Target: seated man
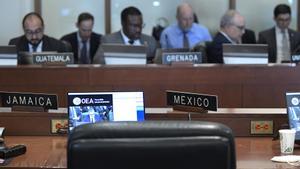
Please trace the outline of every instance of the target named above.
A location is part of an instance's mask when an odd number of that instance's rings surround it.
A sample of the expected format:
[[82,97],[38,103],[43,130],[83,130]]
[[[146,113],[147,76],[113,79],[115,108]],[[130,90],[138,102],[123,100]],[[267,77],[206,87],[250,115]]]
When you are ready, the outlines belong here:
[[67,41],[71,45],[72,49],[72,51],[74,54],[74,62],[80,64],[90,64],[92,61],[95,54],[100,43],[101,34],[97,34],[93,32],[92,33],[94,22],[94,17],[89,13],[81,13],[78,17],[76,25],[78,29],[78,31],[66,35],[61,38],[61,40]]
[[196,45],[207,41],[211,41],[212,39],[210,34],[207,28],[201,25],[194,22],[194,13],[192,8],[189,4],[185,3],[183,3],[177,7],[177,12],[176,16],[177,20],[177,23],[170,26],[165,29],[164,30],[161,35],[160,39],[160,43],[162,48],[192,48]]
[[[158,46],[156,41],[153,37],[143,34],[142,35],[143,22],[142,13],[135,7],[126,7],[121,13],[121,19],[122,29],[119,31],[102,37],[101,42],[102,44],[107,43],[116,43],[128,45],[147,45],[147,63],[152,63],[154,58],[156,49]],[[92,63],[101,64],[105,64],[103,53],[103,51],[100,45],[94,57],[94,62]]]
[[228,43],[237,44],[242,42],[242,35],[244,34],[245,28],[245,21],[244,17],[240,15],[237,11],[233,10],[229,10],[222,16],[220,24],[220,30],[216,35],[213,40],[207,47],[208,62],[211,63],[224,63],[223,58],[223,49],[222,44],[224,43]]
[[276,23],[276,26],[267,30],[265,30],[259,33],[258,43],[263,44],[268,44],[269,48],[269,62],[271,63],[275,63],[288,62],[292,59],[290,57],[292,52],[297,49],[297,48],[300,44],[300,34],[294,30],[290,29],[289,30],[289,26],[291,21],[291,10],[289,6],[285,4],[280,4],[275,7],[274,12],[274,19]]
[[17,49],[17,51],[38,52],[49,51],[64,52],[66,51],[66,47],[64,43],[58,40],[53,38],[46,35],[44,35],[44,23],[42,18],[38,13],[32,12],[24,16],[22,24],[23,24],[24,35],[14,38],[9,41],[9,45],[16,45]]

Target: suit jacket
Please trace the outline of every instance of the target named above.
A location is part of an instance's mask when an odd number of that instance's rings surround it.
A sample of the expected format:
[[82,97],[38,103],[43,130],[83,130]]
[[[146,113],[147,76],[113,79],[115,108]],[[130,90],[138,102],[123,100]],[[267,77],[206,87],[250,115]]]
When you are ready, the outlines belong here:
[[[275,63],[277,59],[277,53],[276,36],[275,27],[272,28],[259,33],[258,43],[261,44],[268,44],[268,48],[269,60],[270,63]],[[290,47],[291,53],[296,49],[300,43],[300,34],[297,32],[291,29],[288,29],[290,43]]]
[[[77,32],[73,32],[73,33],[68,34],[62,37],[61,40],[63,40],[69,42],[71,46],[72,50],[71,50],[74,54],[74,62],[77,63],[78,63],[78,45]],[[101,41],[101,34],[99,34],[92,32],[90,39],[90,57],[91,61],[92,61],[95,54]]]
[[222,33],[218,32],[214,38],[212,42],[207,45],[207,57],[208,63],[224,63],[223,58],[223,51],[222,44],[225,43],[231,43]]
[[[46,35],[44,35],[42,41],[43,41],[42,50],[43,51],[51,51],[62,52],[66,52],[66,47],[64,43],[54,38],[50,37]],[[16,45],[17,51],[17,52],[22,51],[29,51],[28,43],[29,43],[25,36],[25,35],[22,36],[14,38],[9,41],[9,45]]]
[[242,43],[245,44],[255,44],[256,42],[255,32],[249,29],[245,29],[245,32],[242,37]]
[[[158,44],[156,40],[152,37],[144,34],[142,34],[140,40],[142,44],[147,44],[147,52],[146,50],[147,56],[147,63],[152,63],[155,55],[156,50],[158,46]],[[103,36],[101,39],[102,44],[105,43],[114,43],[125,44],[125,43],[122,36],[121,31],[120,31],[107,35]],[[101,47],[101,43],[94,57],[94,59],[93,63],[100,64],[105,64],[103,52],[103,50]]]

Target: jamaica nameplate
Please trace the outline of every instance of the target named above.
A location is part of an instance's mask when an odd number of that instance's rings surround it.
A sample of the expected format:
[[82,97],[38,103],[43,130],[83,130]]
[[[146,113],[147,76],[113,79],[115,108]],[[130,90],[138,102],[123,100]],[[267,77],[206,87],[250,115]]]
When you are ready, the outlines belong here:
[[28,107],[41,107],[45,109],[57,109],[58,107],[57,95],[52,94],[28,93],[7,92],[0,92],[1,102],[2,106],[5,107],[23,106]]
[[206,110],[217,111],[218,103],[217,96],[204,94],[192,93],[186,92],[172,91],[168,90],[170,91],[167,91],[167,104],[173,106],[181,106],[199,108]]

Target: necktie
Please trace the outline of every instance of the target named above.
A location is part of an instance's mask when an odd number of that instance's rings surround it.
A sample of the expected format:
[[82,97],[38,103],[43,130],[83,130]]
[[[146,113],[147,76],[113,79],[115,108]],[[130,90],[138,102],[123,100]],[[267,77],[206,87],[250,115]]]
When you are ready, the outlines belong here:
[[183,48],[189,48],[189,43],[187,35],[188,32],[184,31],[183,32]]
[[37,52],[37,49],[38,45],[32,45],[32,52]]
[[281,31],[282,35],[282,61],[290,61],[290,51],[288,41],[288,39],[284,30]]
[[90,59],[87,54],[87,42],[86,41],[82,41],[82,46],[80,54],[80,63],[83,64],[89,64],[90,63]]
[[134,43],[134,40],[131,39],[127,42],[131,45],[135,44]]

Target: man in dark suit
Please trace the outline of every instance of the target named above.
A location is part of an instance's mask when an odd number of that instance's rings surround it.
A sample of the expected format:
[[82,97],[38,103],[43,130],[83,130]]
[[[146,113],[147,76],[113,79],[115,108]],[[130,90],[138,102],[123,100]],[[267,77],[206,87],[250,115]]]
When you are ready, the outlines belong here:
[[229,43],[236,44],[241,43],[242,39],[242,35],[244,34],[245,28],[245,21],[244,17],[240,15],[237,11],[233,10],[229,10],[222,16],[220,24],[220,31],[217,33],[212,42],[207,45],[207,52],[208,58],[207,58],[209,63],[224,63],[223,58],[223,49],[222,44],[225,43]]
[[299,33],[293,30],[288,28],[290,24],[291,20],[291,10],[289,6],[285,4],[280,4],[275,7],[274,12],[274,21],[276,22],[276,26],[267,30],[265,30],[259,33],[258,43],[263,44],[268,44],[269,56],[269,62],[274,63],[276,63],[289,62],[291,53],[297,48],[300,43],[300,37]]
[[71,46],[72,47],[72,51],[74,54],[74,61],[75,63],[84,64],[90,64],[92,61],[95,54],[100,43],[101,35],[94,32],[92,32],[94,23],[94,17],[89,13],[81,13],[78,17],[77,21],[76,26],[78,29],[78,31],[66,35],[61,38],[61,40],[68,42]]
[[19,51],[36,52],[49,51],[64,52],[66,51],[66,47],[63,42],[48,36],[44,34],[44,23],[42,17],[37,13],[33,12],[26,14],[23,19],[22,26],[23,24],[24,35],[14,38],[9,41],[9,45],[16,45],[18,53]]
[[[142,29],[144,25],[143,22],[142,13],[137,8],[133,7],[127,7],[122,11],[121,15],[121,19],[122,29],[119,31],[102,37],[101,42],[102,44],[107,43],[116,43],[128,45],[146,45],[147,47],[146,51],[147,55],[147,63],[152,63],[155,55],[156,49],[158,46],[157,42],[153,37],[143,34],[142,33]],[[101,43],[94,57],[94,63],[101,64],[105,64],[103,53],[103,49],[101,47]]]

